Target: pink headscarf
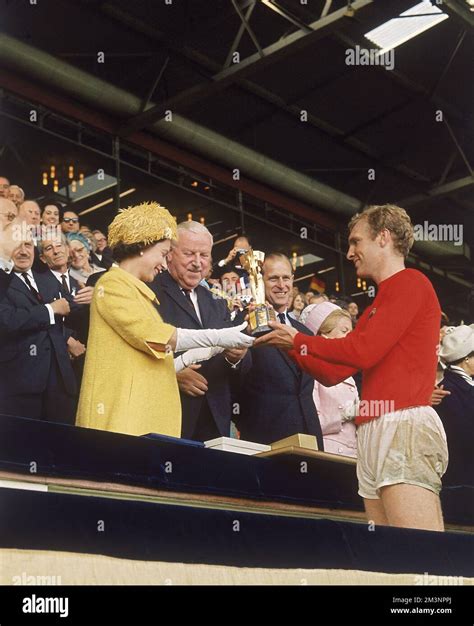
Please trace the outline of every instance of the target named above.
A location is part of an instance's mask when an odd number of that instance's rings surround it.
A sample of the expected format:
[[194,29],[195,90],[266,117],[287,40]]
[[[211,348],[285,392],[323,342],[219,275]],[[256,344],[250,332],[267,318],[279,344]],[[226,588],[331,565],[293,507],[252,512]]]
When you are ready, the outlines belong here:
[[303,311],[300,317],[299,321],[308,327],[315,335],[318,333],[319,329],[329,314],[336,310],[340,310],[342,308],[330,302],[323,302],[323,303],[308,305]]

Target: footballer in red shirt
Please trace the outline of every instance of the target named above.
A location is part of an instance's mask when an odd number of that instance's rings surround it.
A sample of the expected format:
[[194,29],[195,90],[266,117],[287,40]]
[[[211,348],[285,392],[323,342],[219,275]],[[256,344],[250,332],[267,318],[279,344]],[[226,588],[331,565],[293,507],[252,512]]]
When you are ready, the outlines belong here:
[[353,332],[344,338],[330,339],[319,336],[312,337],[299,333],[290,326],[271,323],[272,332],[256,340],[255,347],[269,345],[289,350],[289,355],[305,370],[327,387],[336,384],[362,370],[362,395],[356,420],[358,445],[357,473],[359,484],[359,494],[363,497],[367,518],[377,524],[442,531],[444,527],[439,497],[442,476],[446,470],[448,459],[446,437],[440,418],[430,405],[436,373],[441,312],[438,300],[430,281],[419,270],[405,269],[405,260],[414,241],[413,225],[405,210],[393,205],[369,206],[349,222],[349,247],[347,258],[354,263],[358,277],[372,279],[379,288],[373,304],[366,309]]

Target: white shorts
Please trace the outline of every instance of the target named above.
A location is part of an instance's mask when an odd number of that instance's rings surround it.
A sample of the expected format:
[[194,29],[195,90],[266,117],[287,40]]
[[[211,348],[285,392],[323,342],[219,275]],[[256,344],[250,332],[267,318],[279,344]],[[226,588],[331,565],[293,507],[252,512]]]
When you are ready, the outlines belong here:
[[441,488],[441,478],[446,470],[448,462],[448,451],[445,432],[441,420],[433,408],[428,406],[420,406],[400,410],[385,414],[381,417],[361,424],[357,430],[358,455],[357,460],[357,475],[359,483],[359,495],[368,499],[378,499],[380,487],[402,483],[416,485],[430,490],[439,495]]

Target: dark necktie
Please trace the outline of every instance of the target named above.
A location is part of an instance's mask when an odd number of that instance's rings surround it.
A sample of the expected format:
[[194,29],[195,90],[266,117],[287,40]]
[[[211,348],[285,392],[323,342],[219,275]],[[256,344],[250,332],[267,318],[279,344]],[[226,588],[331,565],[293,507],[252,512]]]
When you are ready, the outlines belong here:
[[196,310],[193,302],[190,296],[191,290],[183,289],[182,288],[183,293],[189,304],[192,308],[194,313],[196,313]]
[[40,294],[33,286],[27,273],[23,272],[21,274],[26,284],[29,289],[33,294],[38,302],[42,304],[43,300]]
[[285,314],[283,313],[279,313],[277,314],[279,319],[282,324],[286,324],[287,323]]
[[68,285],[65,274],[62,274],[61,277],[61,281],[63,292],[64,293],[68,295],[70,295],[70,291]]

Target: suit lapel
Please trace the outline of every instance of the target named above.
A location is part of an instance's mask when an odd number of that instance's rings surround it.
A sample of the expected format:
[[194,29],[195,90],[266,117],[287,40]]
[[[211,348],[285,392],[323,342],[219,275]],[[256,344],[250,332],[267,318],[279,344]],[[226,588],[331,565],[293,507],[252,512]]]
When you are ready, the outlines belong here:
[[208,321],[211,316],[210,313],[210,304],[209,299],[210,293],[205,293],[209,290],[202,286],[197,286],[196,291],[200,314],[202,321],[202,326],[207,329],[208,325]]
[[191,305],[184,295],[179,286],[169,274],[163,282],[163,289],[169,297],[173,299],[177,305],[181,307],[199,326],[202,326],[196,313],[194,306]]
[[61,289],[61,285],[59,282],[51,272],[41,273],[33,272],[33,276],[37,285],[39,291],[45,303],[51,302],[55,298],[62,298]]
[[[286,351],[282,350],[278,350],[282,357],[293,372],[297,377],[301,376],[302,372],[293,360],[287,355]],[[291,325],[296,329],[301,332],[301,330],[295,322],[291,317],[287,316],[287,319],[289,319]]]
[[15,274],[13,274],[11,279],[10,288],[14,289],[22,293],[27,296],[32,303],[36,305],[39,304],[38,301],[34,295],[22,280]]
[[295,375],[299,377],[300,371],[295,363],[288,356],[284,350],[277,349],[279,353],[285,362]]

